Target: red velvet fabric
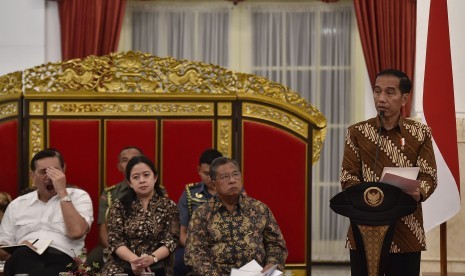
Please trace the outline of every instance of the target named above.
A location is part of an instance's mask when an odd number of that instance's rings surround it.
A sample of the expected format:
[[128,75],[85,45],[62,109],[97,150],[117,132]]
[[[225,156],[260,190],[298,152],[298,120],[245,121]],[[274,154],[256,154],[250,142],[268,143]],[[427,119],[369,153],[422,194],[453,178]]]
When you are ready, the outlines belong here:
[[18,122],[15,120],[11,120],[9,121],[4,121],[0,122],[0,150],[2,158],[0,158],[0,178],[2,183],[1,186],[0,191],[9,193],[13,199],[18,196],[18,180],[18,143],[22,140],[18,138]]
[[126,4],[126,0],[61,0],[59,3],[59,10],[61,33],[62,55],[62,59],[65,60],[76,58],[83,58],[90,55],[104,55],[117,50],[122,23]]
[[118,157],[121,150],[128,146],[135,146],[141,149],[145,155],[151,159],[156,164],[158,163],[156,146],[157,144],[157,124],[156,120],[129,120],[107,120],[105,123],[105,141],[104,146],[106,146],[104,158],[103,162],[105,163],[105,175],[104,182],[106,186],[111,186],[120,182],[125,177],[117,170]]
[[[417,5],[415,0],[354,0],[354,4],[362,45],[371,83],[374,84],[377,73],[384,69],[392,68],[400,70],[406,73],[413,82],[414,75],[416,33],[416,7]],[[413,90],[405,107],[402,111],[404,117],[410,116],[413,94]]]
[[161,143],[162,155],[161,166],[160,170],[162,171],[161,182],[166,188],[170,198],[177,203],[187,183],[198,182],[200,178],[197,172],[197,168],[200,155],[205,150],[213,147],[214,143],[213,120],[162,120],[162,138]]
[[64,158],[66,165],[66,172],[67,182],[80,187],[88,192],[92,199],[94,214],[94,221],[86,238],[86,247],[90,249],[97,245],[98,241],[98,227],[96,223],[97,219],[99,194],[100,193],[99,184],[99,169],[100,161],[99,157],[100,147],[100,120],[49,120],[49,146],[60,151]]
[[286,241],[289,253],[286,263],[305,263],[305,241],[312,237],[306,237],[306,222],[310,214],[306,214],[306,188],[311,189],[306,184],[307,169],[306,158],[307,148],[304,142],[298,139],[289,133],[269,125],[246,121],[243,125],[243,155],[242,160],[244,184],[247,194],[263,202],[268,205],[276,218]]

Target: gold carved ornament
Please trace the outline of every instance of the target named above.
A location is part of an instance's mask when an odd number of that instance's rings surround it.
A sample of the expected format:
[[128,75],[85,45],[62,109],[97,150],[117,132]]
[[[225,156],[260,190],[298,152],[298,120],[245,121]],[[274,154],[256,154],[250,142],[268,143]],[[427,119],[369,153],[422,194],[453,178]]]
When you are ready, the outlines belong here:
[[[238,99],[262,102],[282,107],[300,116],[315,126],[312,130],[313,162],[317,161],[325,138],[327,121],[321,112],[298,94],[285,86],[262,77],[250,74],[238,73],[216,65],[184,60],[178,60],[171,57],[157,57],[147,53],[131,52],[113,53],[103,56],[90,56],[83,59],[76,59],[60,62],[44,64],[24,71],[10,74],[0,79],[0,93],[23,93],[26,99],[74,98],[95,99],[99,98],[108,99],[108,93],[112,98],[131,99],[199,99],[208,95],[212,98],[220,100],[233,100]],[[103,109],[120,107],[98,106],[76,106],[58,107],[62,109]],[[292,127],[299,128],[294,120]]]
[[22,72],[17,71],[19,72],[14,72],[6,75],[0,76],[0,100],[4,100],[14,98],[14,99],[19,98],[21,97],[22,93]]

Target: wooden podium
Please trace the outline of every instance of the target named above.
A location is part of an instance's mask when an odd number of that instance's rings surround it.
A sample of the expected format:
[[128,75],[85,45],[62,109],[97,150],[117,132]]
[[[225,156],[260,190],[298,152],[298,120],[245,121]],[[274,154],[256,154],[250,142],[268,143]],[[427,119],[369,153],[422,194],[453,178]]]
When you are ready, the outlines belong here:
[[362,264],[362,270],[365,275],[373,276],[384,275],[385,268],[394,232],[396,220],[414,212],[417,207],[417,203],[412,197],[405,193],[400,189],[391,185],[379,182],[367,182],[350,187],[334,196],[330,201],[330,208],[335,212],[349,218],[360,260],[365,260]]

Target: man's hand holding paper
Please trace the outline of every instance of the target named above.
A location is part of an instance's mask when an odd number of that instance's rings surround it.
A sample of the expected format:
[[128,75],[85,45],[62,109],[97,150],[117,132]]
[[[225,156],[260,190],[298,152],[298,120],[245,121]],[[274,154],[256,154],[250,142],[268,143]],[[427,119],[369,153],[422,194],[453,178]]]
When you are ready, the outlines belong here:
[[397,187],[402,189],[406,193],[413,197],[417,202],[420,200],[420,194],[419,189],[420,181],[416,180],[419,172],[419,167],[385,167],[382,174],[380,182],[386,183]]

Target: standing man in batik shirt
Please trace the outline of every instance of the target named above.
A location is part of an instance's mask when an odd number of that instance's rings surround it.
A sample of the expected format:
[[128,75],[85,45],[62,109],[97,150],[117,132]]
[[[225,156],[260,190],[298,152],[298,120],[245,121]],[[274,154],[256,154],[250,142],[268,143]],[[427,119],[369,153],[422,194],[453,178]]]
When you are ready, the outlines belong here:
[[[387,268],[386,275],[419,275],[420,267],[421,251],[426,250],[426,245],[421,203],[430,197],[437,185],[437,175],[436,164],[432,144],[431,130],[424,124],[408,119],[402,118],[401,109],[407,102],[411,89],[411,81],[403,72],[389,68],[377,74],[373,92],[374,102],[378,115],[374,118],[358,123],[349,127],[346,135],[345,148],[340,180],[343,190],[351,186],[364,182],[374,182],[379,181],[384,167],[419,167],[420,171],[417,178],[421,182],[418,190],[410,194],[418,202],[418,206],[414,213],[400,219],[396,223],[395,231],[391,246]],[[352,232],[349,228],[348,243],[350,251],[352,275],[360,275],[360,266]]]
[[221,157],[214,160],[210,168],[211,179],[214,183],[217,193],[206,203],[197,208],[193,214],[189,224],[185,258],[186,263],[192,267],[194,275],[229,275],[232,268],[238,268],[255,259],[266,270],[276,264],[281,271],[284,267],[288,253],[285,242],[279,227],[270,209],[261,201],[242,195],[243,186],[239,166],[236,161],[225,157]]

